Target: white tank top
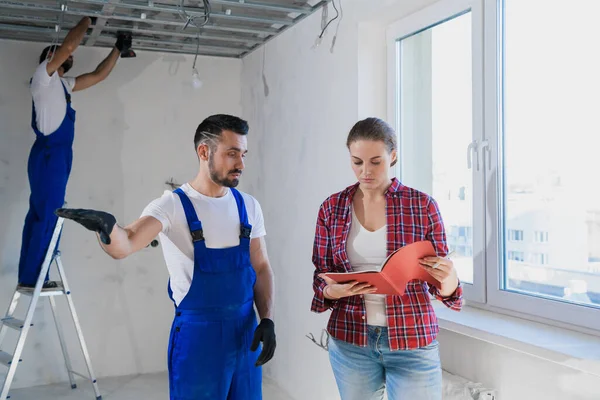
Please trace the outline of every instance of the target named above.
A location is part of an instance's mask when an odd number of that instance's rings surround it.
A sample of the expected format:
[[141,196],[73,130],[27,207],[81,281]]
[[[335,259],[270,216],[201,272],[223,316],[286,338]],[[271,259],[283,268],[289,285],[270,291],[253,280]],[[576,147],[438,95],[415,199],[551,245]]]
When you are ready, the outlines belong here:
[[[372,232],[364,228],[358,220],[352,207],[351,213],[352,217],[351,227],[347,241],[347,254],[351,265],[354,271],[375,270],[380,270],[381,263],[386,259],[387,253],[387,224],[376,231]],[[367,324],[377,326],[387,326],[386,309],[386,295],[372,295],[364,295],[365,300],[367,319]]]

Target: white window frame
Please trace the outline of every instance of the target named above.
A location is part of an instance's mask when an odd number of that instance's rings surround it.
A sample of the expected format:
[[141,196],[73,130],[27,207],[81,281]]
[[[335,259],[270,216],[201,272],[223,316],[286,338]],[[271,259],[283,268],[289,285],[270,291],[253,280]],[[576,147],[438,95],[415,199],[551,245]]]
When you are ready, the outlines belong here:
[[572,304],[554,299],[533,296],[500,289],[504,270],[504,253],[499,234],[504,231],[502,218],[501,179],[502,162],[503,104],[502,90],[503,80],[502,67],[503,43],[499,40],[502,36],[503,6],[505,0],[485,0],[484,39],[484,53],[486,69],[484,71],[485,115],[485,137],[489,144],[491,159],[490,167],[486,172],[486,185],[488,189],[486,219],[487,235],[486,239],[487,269],[487,305],[494,307],[543,319],[549,323],[567,324],[576,327],[600,331],[600,309]]
[[387,75],[388,81],[387,106],[387,119],[395,128],[399,135],[400,157],[397,173],[401,180],[407,167],[402,162],[403,146],[410,148],[410,139],[403,137],[398,112],[400,108],[400,94],[398,88],[401,81],[398,42],[402,39],[444,22],[470,10],[472,22],[473,140],[477,142],[477,152],[473,159],[473,259],[474,265],[473,284],[464,284],[465,297],[470,305],[553,325],[564,326],[586,332],[600,333],[600,309],[572,304],[554,299],[539,297],[501,289],[504,269],[505,255],[500,235],[504,233],[501,192],[501,162],[503,118],[502,97],[502,22],[504,1],[518,0],[442,0],[392,24],[387,28]]
[[[387,119],[394,127],[399,137],[399,162],[397,166],[397,175],[401,180],[406,169],[403,150],[411,145],[403,134],[397,110],[400,110],[400,97],[397,89],[400,81],[399,55],[397,49],[400,40],[456,17],[470,10],[472,25],[472,53],[473,57],[472,66],[472,101],[474,108],[472,117],[473,137],[473,142],[480,142],[483,137],[483,78],[482,74],[483,66],[483,25],[483,13],[482,0],[442,0],[418,12],[389,25],[386,31],[387,42],[388,78],[388,112]],[[473,227],[473,284],[464,282],[463,286],[466,298],[482,303],[486,302],[485,283],[485,265],[486,259],[484,249],[485,244],[484,240],[485,234],[484,227]],[[477,170],[473,177],[473,222],[484,220],[484,175],[481,167],[481,161],[477,152],[471,155],[472,167]],[[469,156],[467,147],[465,148],[465,164]]]

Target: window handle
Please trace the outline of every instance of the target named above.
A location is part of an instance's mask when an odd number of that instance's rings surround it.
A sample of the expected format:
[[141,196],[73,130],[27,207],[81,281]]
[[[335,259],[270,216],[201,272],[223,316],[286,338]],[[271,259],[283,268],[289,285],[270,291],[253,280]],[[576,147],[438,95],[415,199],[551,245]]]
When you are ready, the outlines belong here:
[[473,153],[476,153],[475,158],[477,164],[476,169],[477,167],[477,171],[479,171],[479,163],[478,148],[478,144],[477,140],[473,140],[468,146],[467,151],[467,161],[468,169],[472,169],[472,163]]
[[[481,149],[482,149],[481,157],[483,163],[487,164],[488,170],[491,170],[491,151],[489,142],[486,138],[486,140],[482,141]],[[487,161],[486,158],[486,153],[487,155]]]

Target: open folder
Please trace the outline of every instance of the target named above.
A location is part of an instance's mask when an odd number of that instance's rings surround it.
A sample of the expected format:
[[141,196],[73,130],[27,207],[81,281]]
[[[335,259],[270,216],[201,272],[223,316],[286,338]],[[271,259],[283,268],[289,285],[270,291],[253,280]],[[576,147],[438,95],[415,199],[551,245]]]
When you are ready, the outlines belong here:
[[413,280],[420,280],[439,287],[439,282],[432,277],[427,271],[420,266],[419,259],[430,256],[435,257],[437,255],[431,241],[418,241],[400,248],[394,252],[383,262],[381,271],[375,270],[370,270],[357,272],[335,273],[326,273],[325,275],[339,283],[346,283],[352,281],[368,283],[375,287],[378,290],[373,294],[403,295],[405,291],[407,283]]

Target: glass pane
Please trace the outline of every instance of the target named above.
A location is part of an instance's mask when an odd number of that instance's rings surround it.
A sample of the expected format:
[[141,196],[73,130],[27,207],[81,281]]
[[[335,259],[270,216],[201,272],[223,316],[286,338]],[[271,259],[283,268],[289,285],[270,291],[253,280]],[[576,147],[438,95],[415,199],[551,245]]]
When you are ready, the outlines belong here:
[[432,195],[438,203],[445,224],[449,250],[456,252],[452,256],[460,278],[464,282],[473,283],[473,172],[468,169],[466,157],[467,148],[472,141],[472,94],[471,13],[465,13],[399,41],[400,89],[400,110],[399,114],[401,145],[402,183]]
[[600,121],[597,116],[600,87],[600,58],[595,50],[600,32],[597,16],[600,11],[600,1],[572,0],[567,7],[561,2],[549,2],[545,0],[505,0],[505,39],[503,164],[504,238],[504,289],[523,293],[590,305],[600,305],[600,186],[595,176],[598,169],[595,159],[600,143]]

